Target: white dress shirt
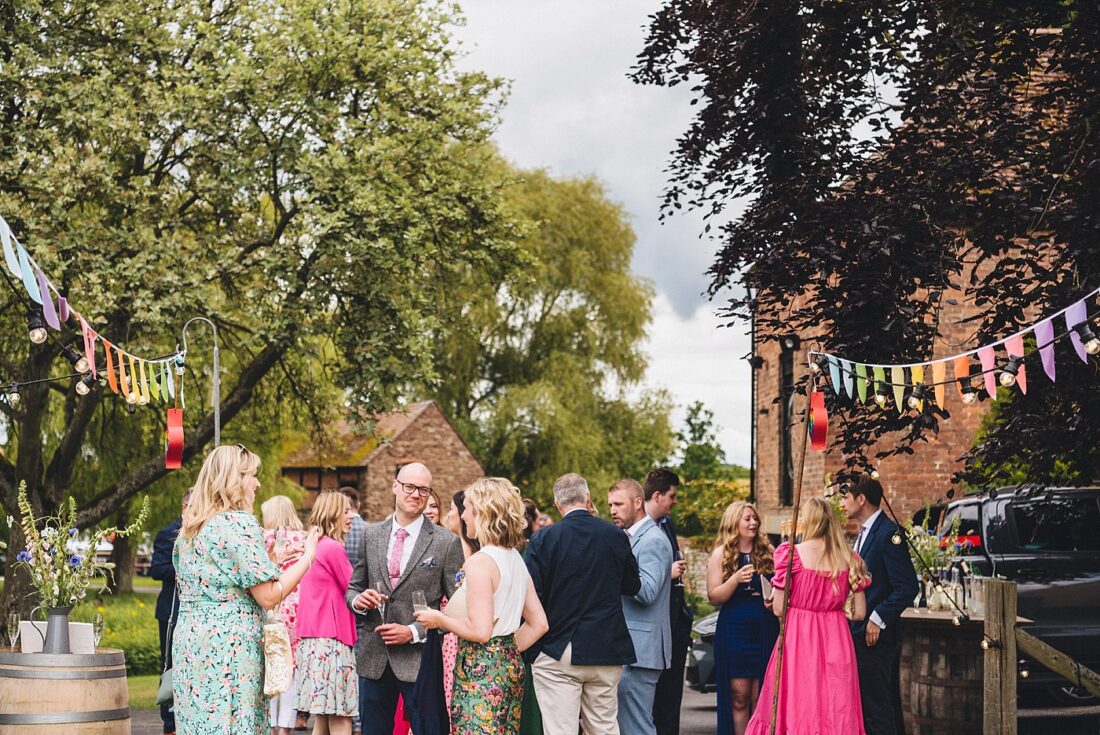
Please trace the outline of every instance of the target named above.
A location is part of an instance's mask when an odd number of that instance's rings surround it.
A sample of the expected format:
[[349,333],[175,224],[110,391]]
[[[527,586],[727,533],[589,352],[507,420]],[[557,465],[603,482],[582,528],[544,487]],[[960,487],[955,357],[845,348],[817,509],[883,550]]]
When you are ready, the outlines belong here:
[[632,538],[637,531],[644,522],[650,518],[647,514],[643,514],[639,520],[633,524],[630,528],[626,530],[627,535]]
[[403,528],[409,535],[405,538],[400,561],[400,572],[403,576],[424,522],[424,516],[422,515],[408,525],[403,527],[399,525],[394,515],[386,557],[387,567],[392,556],[398,530]]
[[[866,519],[861,525],[859,536],[854,550],[857,554],[861,552],[873,525],[882,513],[881,508]],[[870,621],[875,623],[881,629],[885,629],[886,626],[877,612],[873,611],[870,614]]]

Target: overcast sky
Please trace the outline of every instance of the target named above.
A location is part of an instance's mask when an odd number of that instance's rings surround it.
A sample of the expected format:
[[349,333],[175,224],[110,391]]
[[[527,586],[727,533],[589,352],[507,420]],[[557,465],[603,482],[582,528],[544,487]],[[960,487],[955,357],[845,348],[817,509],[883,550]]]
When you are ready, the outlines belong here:
[[668,389],[679,405],[673,418],[677,429],[682,427],[683,406],[698,399],[715,413],[720,442],[729,461],[748,466],[750,454],[750,372],[744,356],[749,348],[747,324],[724,330],[714,312],[719,305],[704,297],[715,243],[700,239],[701,217],[681,214],[662,224],[658,222],[660,196],[666,182],[664,170],[677,137],[688,127],[691,117],[689,90],[637,86],[625,76],[642,48],[647,17],[661,5],[655,0],[461,0],[468,24],[456,32],[467,53],[462,65],[511,80],[511,91],[497,140],[505,156],[523,168],[544,168],[560,176],[595,174],[606,186],[609,196],[626,208],[637,236],[633,266],[635,273],[650,280],[657,290],[646,353],[651,357],[646,385]]

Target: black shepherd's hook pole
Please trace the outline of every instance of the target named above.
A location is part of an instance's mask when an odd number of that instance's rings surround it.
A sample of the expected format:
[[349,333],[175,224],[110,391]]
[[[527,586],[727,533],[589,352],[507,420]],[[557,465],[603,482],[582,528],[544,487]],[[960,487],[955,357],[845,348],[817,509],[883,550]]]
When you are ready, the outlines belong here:
[[786,562],[785,591],[785,602],[783,611],[780,617],[780,630],[777,643],[774,687],[771,706],[770,735],[776,735],[778,702],[782,670],[787,617],[791,601],[793,586],[792,568],[796,535],[798,530],[798,513],[801,499],[806,451],[809,438],[809,404],[808,387],[806,401],[806,407],[803,413],[802,423],[803,427],[799,461],[793,502],[791,530],[789,536],[789,548]]
[[204,322],[210,327],[213,333],[213,375],[211,391],[211,404],[213,408],[214,420],[214,447],[221,446],[220,434],[220,356],[217,331],[217,327],[210,319],[203,317],[194,317],[186,322],[182,329],[182,348],[181,353],[185,358],[188,350],[187,335],[187,329],[194,322]]

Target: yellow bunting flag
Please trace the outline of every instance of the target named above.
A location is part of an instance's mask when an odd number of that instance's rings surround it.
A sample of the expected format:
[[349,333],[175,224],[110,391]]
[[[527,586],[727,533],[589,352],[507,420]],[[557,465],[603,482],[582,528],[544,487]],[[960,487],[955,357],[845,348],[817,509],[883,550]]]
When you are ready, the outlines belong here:
[[898,366],[891,367],[891,379],[893,393],[897,408],[900,414],[904,414],[906,410],[906,405],[904,399],[904,393],[906,384],[905,375],[905,368]]

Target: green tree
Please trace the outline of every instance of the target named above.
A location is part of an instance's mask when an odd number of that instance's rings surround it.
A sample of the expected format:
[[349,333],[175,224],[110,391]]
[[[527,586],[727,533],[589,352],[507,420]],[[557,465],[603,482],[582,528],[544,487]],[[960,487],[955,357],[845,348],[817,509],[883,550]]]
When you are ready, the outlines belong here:
[[620,206],[608,200],[602,186],[592,178],[556,180],[543,171],[512,172],[513,182],[504,192],[506,206],[525,226],[519,245],[526,265],[514,274],[467,269],[462,280],[454,284],[453,320],[439,336],[436,349],[439,380],[429,387],[491,472],[507,476],[544,505],[550,501],[552,481],[565,471],[585,473],[596,491],[621,476],[639,477],[670,454],[674,444],[668,418],[671,403],[663,393],[644,393],[631,399],[628,392],[644,374],[645,361],[639,347],[650,319],[652,288],[629,272],[635,237]]
[[713,412],[705,407],[701,401],[697,401],[688,406],[684,430],[677,435],[683,457],[680,467],[680,475],[685,482],[703,478],[716,479],[721,477],[723,472],[724,452],[717,441],[716,429]]
[[[456,71],[447,29],[456,12],[448,3],[413,0],[244,0],[231,3],[177,3],[164,0],[106,0],[92,4],[24,0],[0,5],[0,211],[37,260],[104,336],[141,355],[171,353],[184,319],[203,313],[218,323],[223,349],[222,417],[229,442],[246,436],[263,449],[275,445],[277,434],[264,440],[262,431],[292,419],[322,425],[335,404],[366,412],[382,409],[433,369],[431,339],[452,285],[469,269],[502,274],[512,266],[514,237],[500,196],[499,171],[487,145],[502,88],[493,78]],[[161,411],[142,408],[133,416],[104,389],[78,399],[69,384],[24,385],[20,405],[0,404],[8,433],[0,463],[0,505],[13,514],[17,480],[27,480],[36,511],[53,513],[67,494],[78,495],[82,526],[105,518],[165,477]],[[0,308],[0,376],[20,383],[69,372],[54,343],[28,345],[23,296],[15,286]],[[185,462],[197,457],[213,437],[213,418],[200,399],[209,389],[210,365],[198,355],[209,339],[191,335]],[[0,609],[24,602],[25,578],[11,574]],[[164,491],[176,499],[186,481],[181,473]],[[58,338],[67,343],[79,338],[68,325]],[[22,546],[17,532],[9,554]]]

